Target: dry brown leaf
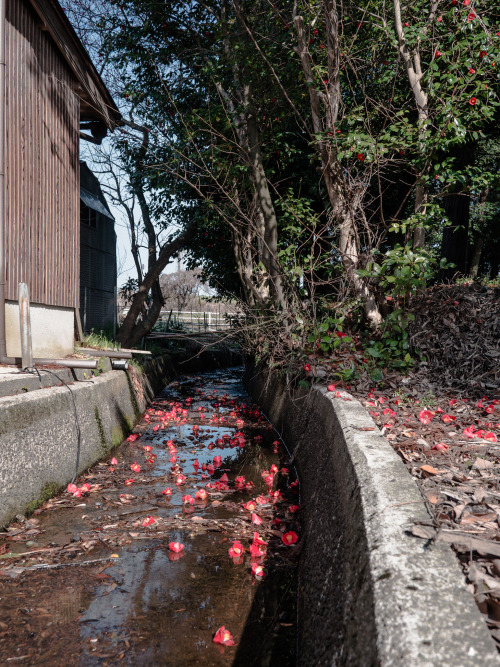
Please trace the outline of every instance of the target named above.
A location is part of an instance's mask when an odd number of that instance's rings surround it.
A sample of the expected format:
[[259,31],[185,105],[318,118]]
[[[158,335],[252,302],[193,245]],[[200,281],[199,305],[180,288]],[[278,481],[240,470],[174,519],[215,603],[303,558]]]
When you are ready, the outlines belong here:
[[440,471],[429,465],[425,464],[418,467],[425,474],[434,476],[439,474],[439,473],[444,471]]
[[477,457],[472,467],[473,469],[482,470],[483,470],[494,467],[494,463],[493,462],[486,459],[484,459]]

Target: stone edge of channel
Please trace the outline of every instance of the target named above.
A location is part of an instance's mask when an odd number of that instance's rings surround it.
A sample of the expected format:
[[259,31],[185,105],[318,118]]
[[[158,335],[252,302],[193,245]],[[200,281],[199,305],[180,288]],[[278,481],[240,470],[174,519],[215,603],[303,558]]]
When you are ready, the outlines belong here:
[[[333,473],[337,486],[344,478],[347,491],[344,495],[353,506],[344,508],[348,531],[358,533],[360,527],[352,524],[361,517],[364,540],[350,540],[355,549],[366,549],[368,554],[350,554],[353,562],[366,562],[369,581],[359,587],[359,598],[352,600],[345,616],[352,625],[360,624],[363,615],[356,607],[365,604],[369,594],[374,616],[376,653],[369,658],[370,664],[425,666],[450,665],[471,666],[500,664],[500,659],[493,641],[471,594],[467,589],[459,564],[449,545],[432,543],[412,536],[409,530],[413,520],[429,518],[421,493],[403,463],[359,402],[344,391],[339,398],[323,387],[313,387],[309,392],[288,390],[281,380],[271,376],[270,383],[250,382],[254,396],[275,423],[281,423],[287,443],[296,452],[307,441],[307,435],[300,432],[300,424],[311,424],[322,433],[332,452],[331,460],[343,468]],[[344,647],[332,658],[332,663],[363,664],[359,644],[363,639],[363,631],[360,627],[346,630],[347,641],[358,645]],[[282,418],[288,414],[295,422],[295,435],[286,429]],[[356,479],[346,479],[348,467]],[[319,588],[325,584],[321,581],[310,584]],[[300,664],[314,664],[303,657]],[[338,548],[332,543],[332,554]]]

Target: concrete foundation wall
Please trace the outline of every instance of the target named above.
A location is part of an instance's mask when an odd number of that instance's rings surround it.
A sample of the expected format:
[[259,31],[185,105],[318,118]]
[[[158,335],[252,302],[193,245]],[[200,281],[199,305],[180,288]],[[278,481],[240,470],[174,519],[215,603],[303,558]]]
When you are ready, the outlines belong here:
[[[33,357],[44,358],[59,358],[74,353],[74,309],[44,305],[32,303],[30,309],[32,337]],[[21,357],[19,309],[18,302],[7,301],[5,305],[7,355],[13,357]]]
[[299,611],[299,665],[406,665],[413,667],[499,665],[500,661],[492,639],[466,586],[456,558],[448,545],[430,543],[411,536],[408,531],[412,520],[429,518],[418,488],[401,461],[359,402],[346,395],[336,399],[323,388],[292,391],[280,377],[250,370],[247,375],[249,389],[287,443],[299,472],[303,526],[300,574]]

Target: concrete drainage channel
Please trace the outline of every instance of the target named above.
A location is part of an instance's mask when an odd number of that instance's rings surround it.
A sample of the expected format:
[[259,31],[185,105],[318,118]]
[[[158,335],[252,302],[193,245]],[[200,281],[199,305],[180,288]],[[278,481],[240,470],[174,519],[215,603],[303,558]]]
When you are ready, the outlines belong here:
[[[230,350],[205,351],[198,356],[189,355],[176,361],[167,355],[145,362],[142,372],[114,370],[94,378],[79,371],[77,376],[64,369],[56,369],[57,375],[67,382],[79,379],[68,386],[51,386],[34,390],[40,381],[32,375],[20,376],[19,380],[11,381],[8,390],[19,394],[0,397],[0,527],[7,525],[16,515],[29,513],[73,480],[76,469],[81,473],[123,441],[139,419],[150,401],[172,378],[181,373],[232,365],[240,361],[240,356]],[[43,373],[42,381],[52,385],[58,380],[52,376],[48,381]],[[75,421],[75,409],[78,417]]]
[[470,666],[500,664],[498,653],[471,595],[466,588],[457,560],[448,545],[429,543],[411,536],[407,531],[413,519],[427,519],[428,515],[418,488],[401,461],[361,405],[347,394],[336,399],[323,388],[292,391],[278,375],[247,371],[247,387],[284,439],[293,455],[301,481],[302,522],[305,533],[300,569],[299,618],[299,665],[347,665]]
[[[316,666],[333,664],[433,666],[442,665],[475,666],[500,664],[496,648],[465,585],[456,559],[447,545],[423,542],[406,532],[412,520],[428,518],[417,486],[361,405],[347,395],[335,399],[322,388],[292,391],[279,376],[247,372],[247,387],[286,441],[300,474],[303,536],[300,564],[299,623],[299,664]],[[31,385],[24,394],[0,398],[0,527],[19,514],[28,511],[69,483],[75,472],[77,450],[73,398],[81,431],[78,469],[80,473],[123,441],[150,401],[176,374],[236,364],[237,358],[227,350],[206,353],[186,364],[176,364],[167,356],[145,363],[143,373],[112,371],[89,381],[73,383],[70,392],[65,386],[34,390]]]

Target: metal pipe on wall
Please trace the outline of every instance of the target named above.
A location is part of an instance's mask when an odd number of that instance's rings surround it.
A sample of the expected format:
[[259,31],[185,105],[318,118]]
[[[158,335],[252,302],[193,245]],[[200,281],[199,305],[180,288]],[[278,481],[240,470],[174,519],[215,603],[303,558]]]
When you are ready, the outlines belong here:
[[129,351],[121,350],[112,351],[114,350],[98,350],[91,348],[77,348],[77,351],[80,353],[96,356],[112,358],[119,359],[131,359],[133,354]]

